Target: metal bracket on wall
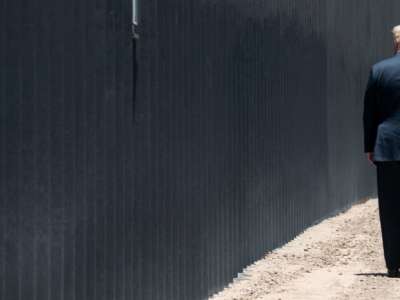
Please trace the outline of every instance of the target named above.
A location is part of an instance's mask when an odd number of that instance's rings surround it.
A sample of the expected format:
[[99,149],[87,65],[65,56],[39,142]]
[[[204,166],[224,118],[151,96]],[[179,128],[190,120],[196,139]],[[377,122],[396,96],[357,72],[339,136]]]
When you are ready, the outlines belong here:
[[132,0],[132,34],[134,39],[138,39],[139,37],[137,30],[138,24],[138,0]]

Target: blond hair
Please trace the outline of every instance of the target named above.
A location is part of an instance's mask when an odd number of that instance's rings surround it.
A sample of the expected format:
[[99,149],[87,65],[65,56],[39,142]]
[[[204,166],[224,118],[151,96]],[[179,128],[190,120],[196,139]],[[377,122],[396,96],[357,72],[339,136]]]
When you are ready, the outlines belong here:
[[394,26],[392,30],[392,33],[395,34],[396,32],[400,32],[400,25],[396,25],[398,26]]
[[396,43],[400,44],[400,25],[396,25],[398,26],[394,26],[392,30],[393,36],[394,39]]

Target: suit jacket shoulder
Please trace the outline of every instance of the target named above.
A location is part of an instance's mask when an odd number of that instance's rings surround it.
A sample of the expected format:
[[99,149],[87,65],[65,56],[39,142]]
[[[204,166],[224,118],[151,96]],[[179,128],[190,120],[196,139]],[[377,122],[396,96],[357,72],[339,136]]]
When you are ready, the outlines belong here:
[[391,56],[393,57],[386,58],[373,64],[371,68],[371,74],[372,78],[376,80],[380,78],[386,71],[390,71],[394,68],[399,71],[400,62],[400,58],[396,56]]
[[372,65],[372,68],[376,70],[380,70],[381,69],[389,66],[393,64],[396,60],[396,56],[393,56],[386,58],[379,61]]

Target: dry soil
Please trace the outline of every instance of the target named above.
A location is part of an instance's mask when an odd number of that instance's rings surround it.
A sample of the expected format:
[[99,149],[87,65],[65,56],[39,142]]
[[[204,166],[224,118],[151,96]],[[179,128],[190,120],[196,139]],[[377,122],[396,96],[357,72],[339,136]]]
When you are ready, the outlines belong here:
[[387,277],[384,261],[377,199],[373,199],[355,205],[345,212],[328,219],[310,228],[287,244],[269,253],[261,260],[248,267],[224,290],[210,299],[215,300],[240,300],[244,299],[287,300],[297,300],[332,299],[383,300],[400,299],[400,279]]

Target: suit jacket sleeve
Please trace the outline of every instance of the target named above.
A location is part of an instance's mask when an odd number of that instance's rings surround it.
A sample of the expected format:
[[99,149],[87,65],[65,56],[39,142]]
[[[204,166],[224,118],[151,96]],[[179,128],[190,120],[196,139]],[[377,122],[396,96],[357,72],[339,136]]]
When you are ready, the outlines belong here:
[[364,151],[365,153],[374,151],[374,147],[377,134],[378,121],[377,100],[377,96],[376,83],[372,67],[369,74],[367,86],[365,91],[364,100],[363,118],[364,140]]

